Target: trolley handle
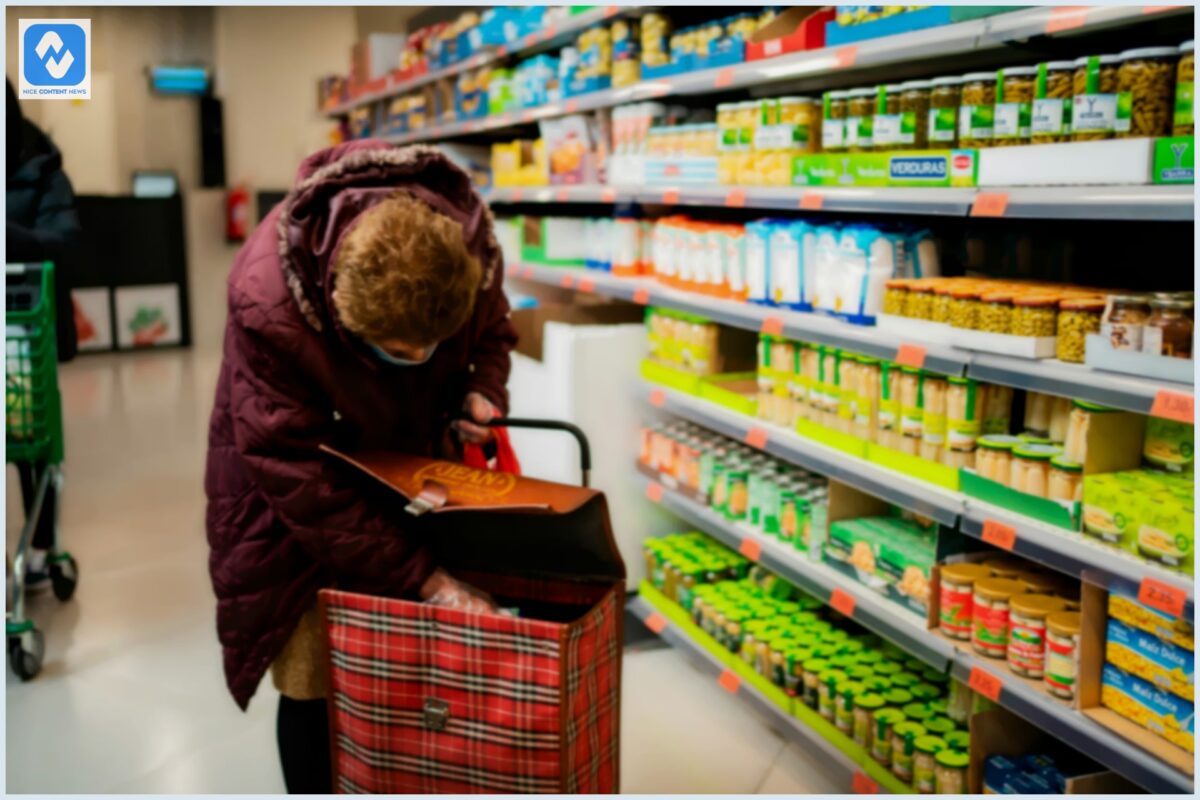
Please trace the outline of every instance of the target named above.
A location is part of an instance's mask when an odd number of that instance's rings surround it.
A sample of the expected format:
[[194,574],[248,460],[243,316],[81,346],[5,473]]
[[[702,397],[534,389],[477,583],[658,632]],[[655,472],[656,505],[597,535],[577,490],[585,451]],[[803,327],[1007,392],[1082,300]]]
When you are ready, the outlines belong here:
[[[589,443],[585,433],[577,426],[569,422],[554,420],[505,417],[499,417],[483,424],[488,427],[504,427],[564,431],[571,434],[578,443],[581,464],[582,482],[583,487],[588,487],[591,467],[591,457]],[[458,418],[477,424],[481,424],[464,415]]]

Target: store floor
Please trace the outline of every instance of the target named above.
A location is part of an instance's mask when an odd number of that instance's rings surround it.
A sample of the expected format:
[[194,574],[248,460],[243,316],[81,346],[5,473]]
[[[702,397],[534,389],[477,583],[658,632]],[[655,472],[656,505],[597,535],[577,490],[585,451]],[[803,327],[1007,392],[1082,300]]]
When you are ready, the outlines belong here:
[[[67,463],[62,519],[65,543],[80,562],[81,582],[75,600],[62,606],[48,594],[31,599],[31,614],[46,633],[47,657],[43,673],[27,685],[7,673],[7,791],[46,793],[269,793],[283,791],[274,742],[275,693],[267,680],[244,715],[225,691],[214,627],[214,601],[207,574],[202,480],[208,416],[219,357],[222,285],[229,258],[223,247],[193,244],[191,256],[195,347],[186,351],[82,357],[62,369],[60,377],[66,414]],[[670,649],[637,647],[626,655],[623,694],[622,788],[627,792],[824,793],[838,791],[819,760],[771,732],[754,714]],[[19,492],[12,469],[8,472],[7,531],[10,549],[20,525]]]

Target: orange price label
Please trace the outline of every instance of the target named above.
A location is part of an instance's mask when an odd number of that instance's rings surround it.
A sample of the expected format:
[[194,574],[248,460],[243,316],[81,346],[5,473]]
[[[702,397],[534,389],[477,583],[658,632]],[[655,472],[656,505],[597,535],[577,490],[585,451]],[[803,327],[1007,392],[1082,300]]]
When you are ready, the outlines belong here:
[[520,269],[520,266],[516,264],[510,264],[507,269],[507,274],[510,276],[516,276]]
[[746,202],[746,192],[744,188],[735,188],[728,192],[725,199],[725,207],[740,208],[745,206]]
[[801,197],[799,203],[800,210],[822,210],[824,202],[824,195],[819,192],[806,191]]
[[610,6],[605,7],[604,11],[604,15],[606,18],[614,16],[619,13],[620,7],[618,6]]
[[580,278],[577,289],[583,292],[595,292],[595,284],[593,280],[589,278]]
[[862,771],[856,771],[852,777],[851,788],[853,793],[858,794],[879,794],[879,785]]
[[726,67],[719,70],[714,80],[714,88],[724,88],[728,87],[733,83],[734,71],[732,67]]
[[1156,5],[1143,7],[1142,13],[1145,15],[1156,14],[1176,10],[1181,7],[1178,6],[1162,5]]
[[528,122],[533,121],[536,115],[534,110],[525,110],[521,116],[523,121]]
[[831,594],[830,602],[830,606],[839,613],[847,617],[852,617],[855,609],[856,602],[854,597],[843,590],[839,588],[835,588]]
[[566,102],[565,106],[565,110],[568,114],[577,112],[579,108],[578,100],[572,99]]
[[532,47],[537,44],[538,39],[538,35],[535,33],[526,36],[524,42],[524,47],[528,48]]
[[763,55],[768,58],[780,55],[783,51],[783,41],[779,38],[775,38],[767,41],[763,43]]
[[748,537],[743,539],[739,548],[739,553],[752,561],[758,561],[761,555],[762,547],[761,543],[755,539]]
[[723,689],[732,694],[736,694],[740,687],[741,683],[741,678],[737,674],[730,670],[726,669],[721,674],[718,679],[718,683]]
[[1003,217],[1006,211],[1009,197],[1007,193],[999,192],[979,192],[971,208],[970,217]]
[[1085,6],[1059,6],[1051,9],[1049,18],[1046,25],[1046,34],[1058,33],[1080,27],[1085,23],[1089,8]]
[[511,194],[511,198],[513,202],[521,202],[524,196],[523,189],[519,188],[515,188]]
[[1139,586],[1138,601],[1173,617],[1182,617],[1186,602],[1186,593],[1183,589],[1175,587],[1153,578],[1144,578]]
[[994,703],[998,702],[1002,689],[1002,681],[988,670],[978,667],[973,667],[970,673],[968,683],[969,688],[985,697]]
[[568,275],[563,275],[560,280],[560,285],[565,289],[573,289],[575,282],[574,276]]
[[508,51],[508,46],[502,45],[497,48],[496,53],[497,57],[503,57],[507,55]]
[[652,612],[645,620],[645,626],[655,634],[661,634],[667,626],[667,620],[660,612]]
[[764,334],[778,336],[783,334],[783,319],[773,316],[769,316],[763,319],[760,331]]
[[676,205],[679,201],[679,190],[676,188],[671,188],[663,191],[662,199],[662,203],[668,205]]
[[665,391],[661,389],[653,389],[650,394],[649,400],[652,406],[661,408],[665,405],[666,397]]
[[636,290],[633,295],[633,302],[640,305],[647,305],[649,302],[649,290],[642,288]]
[[525,267],[523,273],[523,277],[527,279],[532,279],[534,275],[534,271],[532,267]]
[[901,365],[916,368],[922,368],[924,364],[926,355],[926,348],[919,345],[905,344],[901,344],[898,349],[895,361]]
[[1194,395],[1188,393],[1168,390],[1159,390],[1154,399],[1151,410],[1151,415],[1188,424],[1194,423]]
[[655,503],[660,503],[663,495],[663,489],[662,485],[656,482],[651,482],[647,484],[646,491],[646,495],[649,500]]
[[602,190],[600,197],[602,203],[612,203],[616,201],[617,193],[615,189],[611,188],[606,188]]
[[857,45],[849,45],[838,48],[835,52],[836,67],[840,68],[848,68],[853,66],[857,59]]
[[765,447],[768,437],[766,430],[758,427],[753,427],[746,433],[745,440],[746,444],[757,449],[761,449]]
[[552,38],[556,35],[557,31],[556,27],[554,25],[550,25],[545,28],[542,36],[543,40],[548,40]]
[[1015,543],[1016,533],[1014,527],[989,519],[984,521],[981,539],[987,543],[1000,548],[1011,551]]

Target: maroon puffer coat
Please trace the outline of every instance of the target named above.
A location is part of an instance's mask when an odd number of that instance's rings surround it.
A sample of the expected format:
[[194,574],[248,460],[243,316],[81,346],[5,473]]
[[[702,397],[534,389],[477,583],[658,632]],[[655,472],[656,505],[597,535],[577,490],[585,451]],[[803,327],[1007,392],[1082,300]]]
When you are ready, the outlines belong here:
[[[423,543],[407,531],[398,504],[317,451],[323,442],[343,449],[382,448],[429,456],[452,456],[448,420],[462,407],[467,391],[479,391],[506,412],[510,351],[516,340],[501,287],[503,268],[489,213],[465,174],[432,147],[393,148],[378,141],[357,141],[314,154],[301,165],[295,187],[256,229],[235,260],[229,283],[224,355],[211,422],[205,483],[211,576],[218,601],[217,623],[228,687],[243,709],[320,588],[335,585],[352,590],[396,596],[411,595],[434,569]],[[462,224],[469,249],[485,266],[473,317],[422,366],[399,367],[383,363],[342,328],[332,309],[332,265],[340,240],[358,215],[397,190],[404,190]]]

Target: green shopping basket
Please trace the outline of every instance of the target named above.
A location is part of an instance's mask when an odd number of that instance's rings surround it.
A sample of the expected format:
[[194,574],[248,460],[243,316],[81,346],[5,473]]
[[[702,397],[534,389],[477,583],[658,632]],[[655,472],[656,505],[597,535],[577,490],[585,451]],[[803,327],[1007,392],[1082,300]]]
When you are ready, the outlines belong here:
[[57,379],[56,325],[53,264],[47,263],[31,265],[7,265],[6,270],[6,460],[10,463],[21,463],[59,464],[63,457],[63,436],[61,402]]

